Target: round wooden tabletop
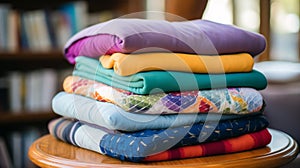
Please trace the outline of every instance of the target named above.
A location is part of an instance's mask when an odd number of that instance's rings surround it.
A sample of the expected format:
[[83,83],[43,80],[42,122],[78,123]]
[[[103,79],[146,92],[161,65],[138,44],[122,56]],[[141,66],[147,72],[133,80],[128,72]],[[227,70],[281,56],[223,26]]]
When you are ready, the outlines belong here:
[[272,140],[270,144],[263,148],[242,152],[230,154],[211,156],[188,159],[177,160],[145,163],[136,163],[121,161],[98,153],[74,146],[58,140],[50,135],[45,135],[34,142],[30,147],[28,155],[32,162],[41,167],[108,167],[106,168],[115,167],[162,167],[187,167],[194,168],[199,167],[203,168],[210,167],[241,167],[246,166],[247,168],[256,167],[278,167],[288,163],[294,159],[297,155],[299,150],[297,143],[290,136],[283,132],[271,129],[268,129],[272,135]]

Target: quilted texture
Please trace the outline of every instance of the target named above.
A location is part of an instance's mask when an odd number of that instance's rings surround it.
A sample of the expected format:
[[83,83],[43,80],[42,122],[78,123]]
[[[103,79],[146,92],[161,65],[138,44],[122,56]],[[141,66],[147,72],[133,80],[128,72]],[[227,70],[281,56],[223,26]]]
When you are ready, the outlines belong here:
[[190,125],[196,123],[208,121],[220,121],[232,119],[238,119],[247,117],[252,116],[260,115],[262,112],[251,113],[247,114],[242,114],[238,115],[230,114],[223,115],[218,113],[203,113],[199,114],[195,113],[185,114],[172,114],[168,115],[152,114],[150,115],[146,114],[142,114],[130,113],[125,111],[121,108],[113,104],[105,102],[101,102],[93,99],[78,95],[74,94],[69,94],[64,92],[60,92],[53,98],[52,103],[52,107],[53,111],[59,115],[77,119],[86,122],[90,123],[113,130],[136,131],[146,129],[160,129],[172,127],[176,127],[186,125]]
[[225,114],[243,114],[257,112],[263,109],[263,98],[257,90],[250,88],[225,88],[219,89],[191,91],[179,92],[161,93],[146,95],[135,94],[131,92],[115,88],[112,87],[99,82],[75,76],[69,76],[64,79],[63,86],[65,92],[69,93],[73,93],[89,97],[100,101],[114,103],[126,111],[135,113],[156,114],[188,113],[207,113],[209,112]]

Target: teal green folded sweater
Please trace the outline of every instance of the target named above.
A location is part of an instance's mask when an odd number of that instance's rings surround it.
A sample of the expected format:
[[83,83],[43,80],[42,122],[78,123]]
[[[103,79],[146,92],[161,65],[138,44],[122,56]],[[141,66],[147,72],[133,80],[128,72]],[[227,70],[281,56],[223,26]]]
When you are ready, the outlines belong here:
[[265,89],[267,85],[267,81],[265,77],[261,72],[254,70],[250,72],[244,73],[213,74],[199,73],[195,74],[193,73],[173,71],[150,71],[137,73],[133,75],[129,76],[120,76],[115,73],[113,69],[107,69],[102,66],[99,60],[82,56],[78,56],[80,57],[76,57],[76,63],[73,75],[101,82],[107,85],[129,91],[138,94],[150,94],[162,92],[172,92],[192,90],[210,89],[232,87],[250,87],[259,90]]

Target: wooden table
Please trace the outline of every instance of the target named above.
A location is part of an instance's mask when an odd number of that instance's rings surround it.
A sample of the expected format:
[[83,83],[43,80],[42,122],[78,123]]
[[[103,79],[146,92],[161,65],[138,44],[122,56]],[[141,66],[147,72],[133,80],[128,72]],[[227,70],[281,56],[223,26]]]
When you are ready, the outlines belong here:
[[263,148],[237,153],[222,155],[203,157],[197,158],[168,161],[145,163],[140,164],[138,163],[126,162],[106,156],[102,155],[98,153],[74,146],[55,139],[52,135],[45,135],[34,142],[31,146],[28,154],[30,159],[37,165],[41,167],[108,167],[106,168],[115,167],[171,167],[187,167],[194,168],[199,167],[203,168],[212,167],[244,167],[248,168],[253,167],[263,167],[265,168],[278,167],[288,163],[294,159],[297,155],[299,150],[297,143],[287,134],[277,130],[269,129],[272,136],[272,140],[270,144]]

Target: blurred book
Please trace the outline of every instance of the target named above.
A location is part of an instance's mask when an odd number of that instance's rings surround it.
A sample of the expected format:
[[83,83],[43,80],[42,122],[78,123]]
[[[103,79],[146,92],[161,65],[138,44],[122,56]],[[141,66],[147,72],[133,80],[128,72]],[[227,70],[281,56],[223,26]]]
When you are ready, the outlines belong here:
[[17,168],[22,167],[23,150],[22,145],[22,133],[17,131],[13,131],[9,136],[10,147],[12,158],[13,167]]
[[23,109],[24,88],[24,84],[23,73],[19,71],[11,71],[13,72],[9,72],[7,76],[8,83],[9,99],[9,110],[14,113],[18,113],[22,111]]
[[25,81],[26,90],[25,95],[25,110],[31,112],[39,112],[44,111],[42,112],[47,112],[51,111],[51,105],[52,99],[54,95],[57,91],[57,79],[58,81],[57,73],[58,72],[53,69],[40,69],[35,71],[31,71],[26,74]]
[[10,8],[11,8],[9,4],[0,4],[0,50],[7,50],[8,46],[7,40],[8,38],[8,19]]
[[37,166],[29,159],[28,155],[29,149],[32,143],[41,136],[41,133],[39,129],[38,128],[30,127],[29,126],[22,134],[22,146],[23,150],[22,161],[22,167],[30,168],[34,168]]
[[0,167],[3,168],[11,168],[13,167],[12,164],[10,156],[5,142],[3,138],[0,137]]
[[0,77],[0,112],[7,111],[9,110],[9,85],[7,80],[8,79],[4,77]]

